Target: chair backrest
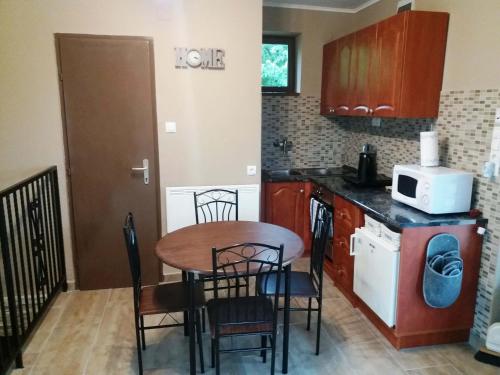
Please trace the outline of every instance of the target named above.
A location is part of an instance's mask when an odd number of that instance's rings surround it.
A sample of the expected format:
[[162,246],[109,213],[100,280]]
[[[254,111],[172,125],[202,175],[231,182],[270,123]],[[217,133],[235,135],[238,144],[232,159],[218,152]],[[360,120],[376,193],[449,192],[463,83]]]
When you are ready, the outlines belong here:
[[125,219],[123,230],[127,251],[129,262],[132,277],[134,292],[134,299],[138,299],[140,294],[141,284],[141,270],[140,261],[139,250],[133,215],[129,212]]
[[[284,244],[278,247],[259,243],[243,243],[219,249],[213,248],[212,255],[213,279],[217,280],[214,284],[214,299],[217,303],[218,298],[226,298],[227,302],[223,307],[227,309],[226,313],[231,315],[231,310],[235,311],[236,298],[241,297],[252,297],[251,293],[254,288],[250,288],[249,278],[255,275],[259,279],[269,280],[272,273],[276,273],[276,285],[275,292],[271,299],[273,299],[274,317],[273,321],[276,322],[278,309],[280,276],[281,276],[283,262]],[[259,314],[262,313],[262,306],[257,305],[259,300],[255,298],[255,306],[249,306],[248,311],[244,312],[249,315],[243,321],[255,322],[259,320]],[[218,312],[215,316],[218,317],[226,314]],[[223,325],[223,323],[216,320],[215,325]],[[245,281],[244,286],[240,287],[242,279]],[[224,291],[224,295],[220,294]]]
[[222,221],[238,220],[238,190],[233,191],[224,189],[213,189],[198,193],[194,192],[194,201],[196,224],[211,222]]
[[329,238],[330,231],[332,230],[332,223],[333,211],[331,207],[322,204],[317,206],[317,210],[313,230],[311,249],[310,274],[315,285],[321,293],[323,278],[323,268],[325,253]]

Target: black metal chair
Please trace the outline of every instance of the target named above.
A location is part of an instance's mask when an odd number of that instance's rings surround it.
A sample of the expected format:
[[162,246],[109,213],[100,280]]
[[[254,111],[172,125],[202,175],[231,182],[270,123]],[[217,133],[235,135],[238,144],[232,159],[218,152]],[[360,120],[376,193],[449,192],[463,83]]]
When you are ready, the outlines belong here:
[[[276,247],[264,244],[252,243],[246,243],[218,249],[212,248],[213,279],[217,279],[219,283],[214,283],[214,298],[207,303],[212,341],[212,367],[216,367],[216,374],[220,375],[220,353],[225,353],[259,351],[266,363],[266,353],[271,349],[271,374],[274,374],[276,352],[277,320],[279,297],[279,288],[284,249],[283,245]],[[276,292],[270,297],[262,295],[251,295],[248,281],[251,276],[267,276],[271,273],[278,275]],[[240,348],[220,349],[220,342],[222,337],[248,336],[261,336],[260,346]],[[240,278],[246,281],[245,287],[230,287]],[[270,345],[267,344],[267,338],[270,338]]]
[[[238,221],[238,190],[216,189],[211,189],[199,193],[193,192],[196,224],[221,221]],[[204,283],[213,283],[212,275],[201,275],[200,280]],[[205,314],[205,308],[202,311],[202,319],[203,333],[206,329]],[[205,287],[204,291],[213,291],[213,287]]]
[[202,219],[202,223],[233,220],[238,221],[238,190],[233,191],[224,189],[212,189],[199,193],[193,192],[194,200],[196,224],[200,224],[200,219]]
[[[139,374],[143,374],[142,356],[141,347],[142,345],[142,351],[146,349],[145,330],[171,327],[184,326],[184,323],[179,323],[149,326],[145,326],[144,321],[144,316],[156,314],[169,314],[179,312],[187,312],[189,307],[189,295],[188,284],[181,282],[154,285],[152,286],[142,286],[141,281],[141,272],[139,250],[133,216],[130,212],[126,217],[123,229],[133,283],[134,309],[134,313],[139,371]],[[196,325],[196,332],[199,349],[201,372],[204,373],[204,364],[199,310],[205,305],[205,300],[203,288],[203,284],[200,283],[197,287],[194,294],[195,304],[197,308]]]
[[[324,205],[319,205],[316,212],[316,217],[313,229],[313,235],[311,247],[311,255],[309,272],[304,272],[292,271],[290,274],[290,297],[301,298],[308,298],[308,307],[304,308],[296,307],[290,308],[290,311],[307,311],[307,330],[310,330],[311,312],[316,311],[318,315],[316,339],[316,355],[319,355],[322,305],[323,271],[324,256],[331,226],[333,210],[330,206]],[[273,295],[278,287],[281,295],[279,296],[284,296],[285,290],[284,274],[282,272],[281,276],[277,274],[271,274],[264,277],[260,277],[257,283],[257,293],[263,295]],[[312,298],[316,299],[318,307],[312,309]],[[281,281],[277,283],[278,277],[281,277]]]

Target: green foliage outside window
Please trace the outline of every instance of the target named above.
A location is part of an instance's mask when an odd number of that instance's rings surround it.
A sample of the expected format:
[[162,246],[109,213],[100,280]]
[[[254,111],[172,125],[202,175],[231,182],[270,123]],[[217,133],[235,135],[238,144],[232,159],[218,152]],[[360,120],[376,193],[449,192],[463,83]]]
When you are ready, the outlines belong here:
[[288,46],[285,44],[262,44],[262,59],[261,66],[262,68],[261,85],[265,87],[288,87]]

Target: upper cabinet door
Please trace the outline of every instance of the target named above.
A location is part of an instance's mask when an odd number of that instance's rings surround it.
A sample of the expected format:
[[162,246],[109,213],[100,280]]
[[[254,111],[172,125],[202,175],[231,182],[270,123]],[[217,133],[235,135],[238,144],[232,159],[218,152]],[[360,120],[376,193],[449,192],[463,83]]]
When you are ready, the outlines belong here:
[[365,116],[370,115],[373,111],[372,104],[373,106],[376,77],[375,71],[376,63],[377,25],[373,25],[355,33],[354,38],[354,44],[352,52],[351,71],[351,77],[350,77],[352,88],[350,102],[350,110],[349,114],[355,116]]
[[334,83],[335,61],[337,54],[337,41],[333,41],[323,46],[323,56],[322,79],[321,104],[321,115],[330,115],[334,113],[333,92],[332,88]]
[[350,96],[352,88],[351,72],[352,50],[353,50],[354,34],[352,34],[337,40],[337,49],[334,67],[333,80],[331,84],[331,90],[333,90],[332,99],[335,115],[348,115],[350,108]]
[[404,35],[405,17],[399,16],[395,16],[379,23],[377,31],[376,54],[374,69],[376,81],[375,90],[373,98],[373,116],[378,117],[397,117],[401,95],[403,66],[404,58]]

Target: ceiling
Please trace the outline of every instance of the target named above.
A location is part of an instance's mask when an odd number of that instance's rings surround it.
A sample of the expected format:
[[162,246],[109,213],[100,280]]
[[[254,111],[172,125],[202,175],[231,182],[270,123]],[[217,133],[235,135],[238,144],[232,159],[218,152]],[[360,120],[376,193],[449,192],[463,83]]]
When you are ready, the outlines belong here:
[[264,6],[303,9],[337,12],[355,13],[379,1],[380,0],[264,0]]

